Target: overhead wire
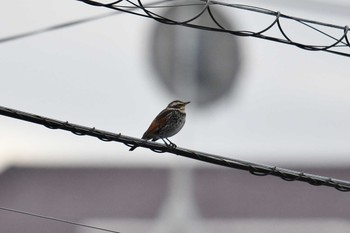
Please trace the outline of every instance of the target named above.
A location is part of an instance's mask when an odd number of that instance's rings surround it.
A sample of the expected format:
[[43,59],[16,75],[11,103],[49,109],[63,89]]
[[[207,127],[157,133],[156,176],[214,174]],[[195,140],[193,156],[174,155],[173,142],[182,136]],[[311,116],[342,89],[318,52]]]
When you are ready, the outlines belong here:
[[23,215],[27,215],[32,217],[36,217],[42,219],[54,221],[62,223],[64,223],[76,226],[81,227],[87,228],[100,231],[114,233],[119,233],[119,232],[112,230],[111,230],[104,228],[94,226],[80,223],[75,222],[66,220],[53,217],[42,215],[30,212],[24,211],[6,207],[0,206],[0,210],[5,211],[11,212]]
[[[80,19],[76,20],[72,20],[67,22],[61,23],[47,27],[42,28],[30,31],[0,38],[0,44],[20,39],[45,33],[70,27],[75,26],[86,23],[117,15],[124,12],[114,12],[110,13],[104,14]],[[164,0],[160,0],[147,5],[147,7],[152,8],[165,8],[169,6],[153,6],[155,5],[164,2]],[[197,3],[199,4],[182,4],[172,5],[172,7],[188,6],[201,5],[201,4]],[[138,9],[137,7],[133,6],[124,6],[122,7],[129,8],[129,13],[133,11]]]
[[[77,0],[93,6],[103,7],[152,19],[164,24],[184,26],[197,29],[231,34],[236,36],[253,37],[285,44],[292,45],[305,50],[314,51],[322,51],[344,56],[350,57],[350,50],[344,50],[350,48],[350,45],[348,37],[349,25],[342,26],[284,14],[279,11],[275,11],[259,7],[240,4],[224,3],[226,2],[211,0],[197,0],[197,3],[191,3],[193,4],[197,4],[203,7],[202,10],[194,14],[190,19],[182,20],[175,20],[159,14],[152,10],[156,8],[172,8],[181,6],[181,4],[176,4],[177,1],[171,1],[173,5],[168,4],[164,6],[153,3],[151,8],[149,3],[145,4],[140,0],[130,1],[132,0],[121,0],[116,2],[104,3],[92,0]],[[273,17],[271,21],[272,23],[260,31],[244,30],[234,30],[224,27],[215,16],[212,11],[212,8],[216,6],[226,7],[228,9],[237,9],[243,11],[248,11]],[[328,44],[305,43],[290,39],[287,32],[289,28],[282,27],[281,18],[299,23],[304,26],[335,42]],[[195,20],[201,17],[205,12],[209,13],[211,19],[215,26],[202,25]],[[316,27],[323,27],[329,29],[340,30],[341,36],[338,38]],[[268,35],[267,32],[270,32],[274,27],[280,32],[280,36],[276,36]],[[127,2],[130,6],[120,5]],[[169,3],[169,1],[160,1],[160,3],[165,2]],[[135,7],[140,12],[135,12]]]
[[[348,35],[349,25],[341,26],[329,23],[283,14],[279,11],[275,11],[259,7],[240,4],[235,4],[212,0],[197,0],[197,2],[185,3],[175,3],[178,1],[170,1],[162,0],[149,3],[143,4],[141,0],[135,0],[135,2],[128,0],[121,0],[108,3],[103,3],[91,0],[77,0],[93,6],[103,7],[118,11],[120,13],[127,13],[139,16],[150,18],[162,23],[173,25],[179,25],[196,29],[219,32],[224,33],[228,33],[236,36],[253,37],[285,44],[292,45],[305,50],[314,51],[322,51],[343,56],[350,57],[350,50],[346,51],[350,46]],[[259,31],[243,30],[231,30],[222,26],[211,10],[213,6],[218,6],[252,12],[259,14],[269,15],[274,17],[271,24]],[[293,40],[287,35],[287,31],[281,23],[280,18],[282,18],[296,22],[334,41],[330,44],[317,45],[312,43],[308,44]],[[28,32],[0,38],[0,43],[3,43],[44,33],[97,20],[114,15],[114,13],[91,17],[78,20],[75,20]],[[158,14],[152,11],[152,9],[169,9],[177,7],[190,7],[193,6],[202,6],[203,8],[200,12],[189,19],[185,20],[177,21]],[[193,22],[206,12],[209,12],[210,17],[216,26],[205,26]],[[316,27],[318,26],[340,30],[342,35],[338,38]],[[266,33],[277,27],[281,34],[281,37],[268,35]],[[130,5],[120,5],[126,3]],[[166,5],[160,5],[166,3]]]
[[71,21],[51,26],[27,32],[0,38],[0,43],[10,42],[11,41],[28,37],[48,32],[65,28],[82,24],[112,16],[113,16],[119,13],[120,12],[111,12],[113,13],[109,13],[91,17]]
[[350,182],[333,178],[310,174],[302,172],[281,168],[274,166],[266,165],[244,161],[212,154],[179,147],[173,148],[162,144],[124,135],[120,133],[114,133],[97,129],[94,127],[88,127],[76,124],[69,123],[68,121],[61,121],[21,111],[0,106],[0,115],[9,117],[45,126],[50,129],[59,129],[72,132],[74,134],[80,136],[91,136],[106,142],[119,142],[131,147],[135,146],[148,148],[153,151],[159,153],[163,153],[167,152],[173,154],[225,167],[247,171],[256,176],[267,176],[269,175],[278,177],[286,181],[298,181],[307,183],[316,186],[325,186],[332,187],[340,191],[346,192],[350,192]]

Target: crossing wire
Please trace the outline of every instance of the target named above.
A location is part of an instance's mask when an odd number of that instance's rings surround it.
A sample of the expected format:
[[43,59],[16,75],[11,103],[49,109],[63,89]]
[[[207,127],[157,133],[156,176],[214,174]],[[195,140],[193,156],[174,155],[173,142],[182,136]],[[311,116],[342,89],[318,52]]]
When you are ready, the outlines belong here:
[[33,114],[13,109],[0,106],[0,115],[22,120],[44,126],[50,129],[58,129],[72,132],[74,134],[80,136],[91,136],[99,139],[105,142],[119,142],[131,147],[135,146],[148,148],[153,151],[159,153],[163,153],[167,152],[173,154],[221,166],[242,170],[248,171],[252,174],[258,176],[265,176],[269,175],[279,177],[286,181],[298,181],[307,183],[316,186],[325,186],[332,187],[339,191],[348,192],[350,191],[350,182],[333,178],[310,174],[302,172],[281,168],[274,166],[259,164],[211,154],[178,147],[174,148],[162,144],[124,135],[120,133],[114,133],[97,129],[94,127],[88,127],[76,124],[69,123],[68,121],[61,121]]

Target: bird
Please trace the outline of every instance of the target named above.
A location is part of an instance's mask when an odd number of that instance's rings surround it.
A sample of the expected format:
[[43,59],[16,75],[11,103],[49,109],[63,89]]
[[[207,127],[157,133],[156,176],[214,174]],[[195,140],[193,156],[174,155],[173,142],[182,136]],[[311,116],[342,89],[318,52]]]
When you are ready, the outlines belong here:
[[[159,113],[152,122],[149,127],[145,132],[142,137],[142,139],[156,141],[160,138],[168,147],[176,148],[176,145],[169,140],[168,138],[178,133],[183,127],[185,123],[186,117],[185,106],[191,102],[184,102],[179,100],[175,100],[168,104],[166,108]],[[135,145],[128,150],[131,151],[135,150],[139,146]]]

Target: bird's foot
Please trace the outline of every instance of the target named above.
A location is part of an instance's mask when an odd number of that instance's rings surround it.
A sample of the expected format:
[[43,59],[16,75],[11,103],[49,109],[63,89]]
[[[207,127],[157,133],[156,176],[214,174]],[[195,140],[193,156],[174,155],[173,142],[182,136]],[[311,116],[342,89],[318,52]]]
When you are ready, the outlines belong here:
[[171,144],[166,145],[172,149],[176,149],[177,145],[171,142],[169,143]]
[[172,142],[167,138],[162,138],[162,139],[166,146],[172,149],[174,149],[178,146]]
[[172,142],[167,138],[164,138],[169,142],[165,144],[168,145],[166,146],[172,148],[170,149],[174,149],[178,146]]

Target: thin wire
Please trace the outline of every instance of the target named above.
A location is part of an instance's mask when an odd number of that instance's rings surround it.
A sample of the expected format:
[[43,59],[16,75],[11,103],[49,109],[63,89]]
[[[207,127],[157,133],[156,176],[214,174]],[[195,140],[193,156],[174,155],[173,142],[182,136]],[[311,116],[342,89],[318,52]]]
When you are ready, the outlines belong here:
[[155,152],[160,153],[168,152],[169,153],[209,163],[236,169],[248,171],[253,175],[262,176],[272,175],[280,178],[286,181],[296,181],[305,182],[317,186],[325,186],[332,187],[340,191],[346,192],[350,192],[350,182],[333,178],[310,174],[277,167],[249,162],[225,157],[211,154],[178,147],[176,148],[168,147],[163,144],[144,140],[120,134],[99,130],[94,127],[88,127],[57,120],[13,109],[0,106],[0,115],[22,120],[42,125],[50,129],[59,129],[69,131],[79,136],[83,136],[85,135],[95,137],[103,141],[108,142],[114,141],[123,143],[127,146],[132,147],[136,146],[148,148]]
[[[305,50],[314,51],[323,51],[343,56],[350,57],[350,51],[341,51],[335,50],[335,48],[340,49],[350,48],[350,44],[347,36],[348,30],[348,26],[343,26],[297,17],[287,15],[280,12],[253,6],[238,4],[233,4],[212,0],[198,0],[198,4],[204,8],[198,13],[193,15],[190,19],[178,21],[160,15],[152,11],[152,9],[159,8],[172,8],[181,6],[181,4],[166,5],[158,6],[156,5],[167,1],[162,1],[144,5],[141,0],[135,0],[135,2],[130,0],[120,1],[116,3],[109,3],[105,4],[91,0],[77,0],[90,5],[108,8],[110,9],[133,14],[139,16],[153,19],[161,23],[173,25],[178,25],[203,30],[227,33],[238,36],[245,36],[254,37],[295,46]],[[246,30],[231,30],[222,26],[212,13],[210,8],[214,6],[219,6],[229,8],[227,9],[233,8],[244,11],[250,11],[257,14],[264,14],[274,17],[271,24],[267,27],[257,32]],[[335,41],[329,45],[321,45],[307,44],[295,41],[289,38],[288,34],[282,25],[280,21],[281,18],[299,23],[308,29],[313,30]],[[195,20],[205,13],[203,12],[208,12],[212,20],[216,26],[206,26],[198,24]],[[321,26],[327,28],[331,28],[341,30],[342,35],[338,38],[327,33],[316,27],[317,26]],[[276,27],[281,33],[281,37],[265,35],[266,33]],[[120,5],[121,2],[128,2],[131,6]],[[136,7],[142,13],[134,12]],[[193,5],[198,5],[195,3],[190,3]],[[182,7],[188,7],[186,4]]]
[[88,228],[105,232],[115,233],[119,233],[119,232],[103,228],[93,226],[79,223],[74,222],[56,218],[42,215],[37,214],[23,211],[5,207],[0,207],[0,210],[5,211],[12,212],[24,215],[26,215],[43,219],[50,220],[63,223],[74,225],[76,226]]
[[[172,8],[177,7],[181,7],[198,6],[203,6],[206,4],[204,3],[186,3],[182,4],[178,4],[166,5],[157,6],[150,4],[146,4],[147,8],[159,9],[163,8],[167,8],[171,7]],[[137,6],[133,6],[121,5],[119,7],[134,9],[138,9],[138,7]],[[167,2],[168,4],[168,1],[163,0],[163,1],[158,2],[160,3]],[[153,4],[155,4],[154,2]]]
[[[63,23],[43,28],[27,32],[0,38],[0,43],[4,43],[28,37],[53,31],[73,26],[76,26],[81,24],[90,22],[98,20],[118,14],[122,13],[124,12],[112,12],[114,13],[110,13],[81,19],[77,20],[70,21]],[[152,6],[161,3],[166,2],[166,0],[161,0],[147,5],[148,8],[165,8],[170,6]],[[180,4],[172,5],[172,7],[194,6],[195,5],[203,5],[203,3],[197,3],[199,4],[192,3],[194,4]],[[139,9],[137,6],[119,6],[125,8],[129,8],[129,11],[133,11]]]
[[48,32],[65,28],[82,24],[82,23],[86,23],[97,20],[115,15],[121,12],[112,12],[114,13],[110,13],[92,17],[77,20],[71,21],[65,23],[59,24],[44,28],[24,33],[22,33],[2,38],[0,38],[0,43],[10,42],[11,41],[28,37]]

